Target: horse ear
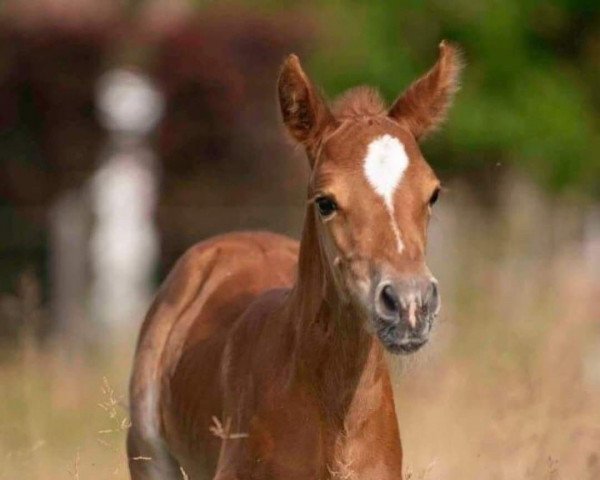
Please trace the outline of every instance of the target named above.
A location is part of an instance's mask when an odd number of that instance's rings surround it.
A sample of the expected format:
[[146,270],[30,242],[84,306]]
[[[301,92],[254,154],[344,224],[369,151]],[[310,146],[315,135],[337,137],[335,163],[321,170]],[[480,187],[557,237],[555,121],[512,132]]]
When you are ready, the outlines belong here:
[[454,45],[442,41],[439,46],[439,59],[429,72],[413,83],[394,103],[389,112],[389,116],[402,123],[406,124],[416,138],[419,139],[437,128],[444,120],[454,94],[458,88],[458,82],[462,64],[460,52]]
[[281,69],[278,81],[278,92],[280,108],[284,124],[294,139],[304,145],[309,152],[313,151],[325,129],[334,122],[334,118],[324,101],[318,93],[301,67],[298,57],[292,54],[287,57]]

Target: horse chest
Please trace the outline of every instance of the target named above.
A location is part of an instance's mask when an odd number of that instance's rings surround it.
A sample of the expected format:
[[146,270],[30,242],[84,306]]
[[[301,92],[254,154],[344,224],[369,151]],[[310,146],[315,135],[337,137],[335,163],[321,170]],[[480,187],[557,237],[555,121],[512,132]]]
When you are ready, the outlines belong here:
[[264,418],[256,417],[251,421],[251,434],[249,440],[249,456],[247,466],[251,472],[247,478],[263,479],[342,480],[366,479],[389,480],[401,478],[402,457],[395,415],[390,415],[393,410],[393,404],[389,405],[384,395],[374,390],[370,396],[356,398],[350,406],[342,426],[323,423],[322,417],[314,403],[287,402],[285,411],[271,412]]
[[377,479],[382,480],[400,479],[402,467],[402,452],[394,405],[389,386],[389,378],[385,374],[378,382],[371,384],[369,388],[359,389],[348,410],[344,423],[344,430],[337,436],[334,446],[330,469],[331,480]]

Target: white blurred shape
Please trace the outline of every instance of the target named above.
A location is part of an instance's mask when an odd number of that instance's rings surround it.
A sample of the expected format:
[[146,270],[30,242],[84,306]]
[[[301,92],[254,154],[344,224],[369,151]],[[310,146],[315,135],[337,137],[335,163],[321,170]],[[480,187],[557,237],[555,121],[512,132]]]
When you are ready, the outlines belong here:
[[109,324],[127,324],[138,320],[146,309],[153,287],[152,279],[159,252],[158,234],[154,224],[154,212],[157,200],[156,160],[144,137],[157,125],[163,110],[163,97],[143,75],[123,70],[116,70],[101,77],[98,90],[98,104],[102,122],[112,134],[105,158],[92,180],[90,187],[92,206],[95,216],[95,225],[90,244],[92,266],[94,277],[92,292],[92,306],[94,316]]
[[163,97],[146,76],[124,69],[117,69],[107,73],[99,79],[97,91],[97,101],[102,125],[109,130],[127,134],[140,135],[145,135],[154,129],[161,117],[164,107],[164,101]]
[[153,223],[153,212],[156,201],[156,184],[152,170],[152,158],[149,152],[131,152],[116,155],[108,160],[94,177],[91,186],[92,202],[96,219],[96,224],[91,241],[91,255],[94,274],[94,310],[101,318],[110,322],[134,321],[146,307],[152,288],[152,276],[158,255],[158,235]]

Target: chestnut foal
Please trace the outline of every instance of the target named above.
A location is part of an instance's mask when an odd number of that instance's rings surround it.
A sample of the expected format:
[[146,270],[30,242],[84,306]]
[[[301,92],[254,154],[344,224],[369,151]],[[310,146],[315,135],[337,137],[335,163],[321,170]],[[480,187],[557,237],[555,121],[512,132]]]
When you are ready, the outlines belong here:
[[426,342],[439,308],[438,286],[425,264],[426,231],[432,207],[438,197],[439,181],[424,159],[417,142],[442,121],[455,90],[460,68],[456,48],[442,41],[439,60],[429,72],[411,85],[388,110],[375,90],[363,86],[347,92],[329,109],[302,69],[297,57],[291,54],[283,64],[277,86],[283,122],[294,139],[304,147],[311,167],[306,218],[300,243],[272,233],[237,233],[220,236],[194,246],[182,257],[163,284],[147,316],[140,335],[131,382],[131,427],[128,438],[129,462],[132,479],[263,479],[401,479],[402,453],[390,379],[383,352],[412,353]]

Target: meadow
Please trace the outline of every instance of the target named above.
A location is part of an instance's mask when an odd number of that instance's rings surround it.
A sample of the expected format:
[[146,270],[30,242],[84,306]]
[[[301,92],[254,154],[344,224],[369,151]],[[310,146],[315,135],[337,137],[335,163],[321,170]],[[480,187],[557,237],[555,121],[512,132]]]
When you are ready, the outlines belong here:
[[[499,188],[499,204],[493,207],[478,204],[462,183],[449,184],[431,226],[430,267],[440,281],[443,307],[430,344],[414,356],[388,359],[393,366],[398,414],[405,452],[405,476],[407,480],[518,480],[597,480],[600,476],[600,321],[597,220],[591,210],[570,197],[551,197],[522,178],[508,175]],[[22,323],[20,338],[2,347],[0,366],[0,480],[128,479],[124,441],[129,422],[127,411],[127,384],[136,331],[124,331],[95,333],[85,344],[67,346],[59,337],[41,342],[31,334],[32,326],[45,311],[33,276],[24,275],[15,295],[4,295],[1,306]]]

